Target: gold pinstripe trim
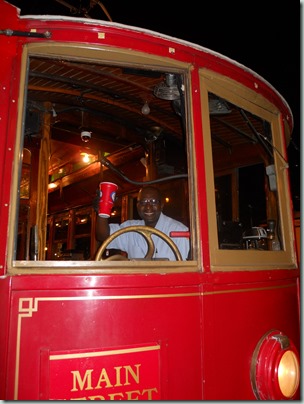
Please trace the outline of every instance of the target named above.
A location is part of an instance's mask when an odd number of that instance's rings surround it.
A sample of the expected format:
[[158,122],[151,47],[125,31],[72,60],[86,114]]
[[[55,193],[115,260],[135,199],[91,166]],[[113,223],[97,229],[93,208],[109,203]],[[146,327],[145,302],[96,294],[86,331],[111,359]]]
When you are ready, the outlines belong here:
[[20,347],[21,337],[22,319],[25,318],[32,317],[33,313],[38,311],[38,302],[55,301],[73,301],[96,300],[108,300],[131,299],[156,298],[166,298],[187,297],[200,296],[200,293],[196,292],[194,293],[166,294],[144,295],[132,295],[110,296],[85,296],[57,297],[21,298],[19,299],[18,310],[19,310],[17,324],[16,358],[15,374],[14,395],[14,400],[18,400],[19,373],[20,357]]
[[292,283],[292,284],[279,285],[275,286],[259,287],[255,288],[249,288],[235,289],[219,291],[216,291],[204,292],[200,294],[206,296],[209,295],[228,294],[233,293],[237,293],[252,292],[257,291],[270,290],[287,288],[292,287],[296,287],[296,283]]
[[55,301],[70,301],[99,300],[118,300],[145,299],[168,298],[191,297],[207,296],[223,294],[240,293],[280,289],[292,287],[296,287],[295,282],[290,284],[252,288],[245,288],[204,292],[164,294],[129,295],[101,296],[69,296],[54,297],[20,298],[18,306],[17,333],[16,350],[15,384],[14,387],[14,400],[18,400],[19,371],[20,357],[20,347],[21,335],[22,319],[25,318],[32,317],[33,313],[38,311],[38,302]]
[[50,355],[49,359],[52,360],[59,360],[76,358],[91,357],[95,357],[113,355],[124,354],[128,353],[141,352],[160,350],[160,346],[159,345],[151,346],[125,349],[109,350],[105,351],[87,352],[71,354],[58,354]]

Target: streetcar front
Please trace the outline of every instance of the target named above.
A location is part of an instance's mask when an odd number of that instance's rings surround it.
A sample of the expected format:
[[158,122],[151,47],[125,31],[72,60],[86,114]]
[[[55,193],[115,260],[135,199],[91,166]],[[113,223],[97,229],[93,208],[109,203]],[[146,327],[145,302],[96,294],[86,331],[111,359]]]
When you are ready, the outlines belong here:
[[[299,269],[294,232],[289,181],[287,149],[293,126],[292,113],[284,98],[260,76],[240,64],[206,48],[151,31],[109,22],[77,18],[41,16],[20,16],[16,8],[0,0],[0,49],[4,56],[0,68],[2,81],[0,125],[4,146],[1,150],[0,178],[2,185],[0,212],[1,223],[0,270],[1,307],[0,394],[5,400],[256,400],[300,399]],[[101,244],[96,235],[100,183],[115,183],[115,193],[108,220],[116,228],[129,221],[138,225],[123,228]],[[157,228],[140,224],[140,207],[150,203],[151,209],[162,205],[162,215],[182,224],[182,230],[165,234]],[[130,240],[130,232],[138,233],[145,247],[142,256],[134,257],[122,248],[111,248],[115,239],[123,236]],[[163,198],[140,201],[139,191],[147,186],[159,189]],[[167,256],[158,246],[159,238],[173,251]],[[187,245],[186,254],[180,251],[179,245]]]

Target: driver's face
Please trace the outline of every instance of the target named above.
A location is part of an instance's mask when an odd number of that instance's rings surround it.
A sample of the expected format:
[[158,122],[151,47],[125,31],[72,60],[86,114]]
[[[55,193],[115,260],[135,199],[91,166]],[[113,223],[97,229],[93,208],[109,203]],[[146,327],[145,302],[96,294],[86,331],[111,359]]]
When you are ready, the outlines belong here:
[[137,208],[139,215],[145,222],[145,226],[155,227],[163,208],[163,201],[161,200],[161,196],[160,192],[156,189],[152,187],[143,188],[139,193],[137,200]]

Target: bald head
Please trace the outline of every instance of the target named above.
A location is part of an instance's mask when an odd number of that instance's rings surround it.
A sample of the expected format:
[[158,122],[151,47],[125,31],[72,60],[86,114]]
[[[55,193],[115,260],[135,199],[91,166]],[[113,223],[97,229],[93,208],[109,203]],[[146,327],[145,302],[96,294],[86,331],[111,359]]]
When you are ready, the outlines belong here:
[[157,188],[153,186],[146,186],[142,188],[141,188],[138,194],[137,199],[138,200],[149,198],[153,198],[162,201],[162,195],[161,191]]

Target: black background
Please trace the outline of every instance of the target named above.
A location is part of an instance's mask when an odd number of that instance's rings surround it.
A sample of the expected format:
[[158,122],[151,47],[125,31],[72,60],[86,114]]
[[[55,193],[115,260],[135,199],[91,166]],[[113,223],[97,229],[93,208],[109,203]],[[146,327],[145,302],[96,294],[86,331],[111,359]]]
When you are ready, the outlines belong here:
[[295,210],[300,210],[300,102],[301,95],[300,86],[300,67],[301,57],[300,48],[301,4],[293,1],[287,2],[255,2],[207,1],[201,2],[190,0],[183,2],[167,0],[142,1],[118,0],[102,0],[98,5],[98,0],[9,0],[8,2],[19,7],[21,15],[30,14],[49,14],[84,17],[86,12],[92,18],[104,20],[109,20],[102,6],[104,6],[109,16],[115,22],[145,28],[198,44],[224,55],[242,64],[257,73],[270,83],[285,99],[293,112],[294,122],[294,128],[288,150],[292,193]]

